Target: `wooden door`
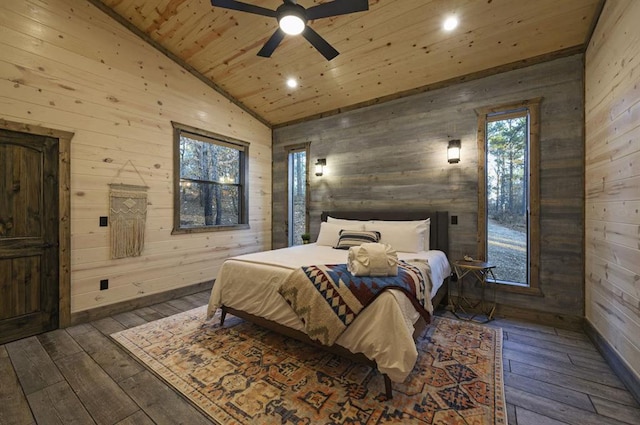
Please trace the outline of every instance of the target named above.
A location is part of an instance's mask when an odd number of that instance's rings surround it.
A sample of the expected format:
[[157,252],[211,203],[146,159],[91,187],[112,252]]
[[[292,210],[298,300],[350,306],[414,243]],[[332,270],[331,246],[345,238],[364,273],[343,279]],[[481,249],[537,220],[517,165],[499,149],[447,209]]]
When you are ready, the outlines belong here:
[[58,250],[58,139],[54,138],[5,130],[0,130],[0,344],[57,328],[59,317]]

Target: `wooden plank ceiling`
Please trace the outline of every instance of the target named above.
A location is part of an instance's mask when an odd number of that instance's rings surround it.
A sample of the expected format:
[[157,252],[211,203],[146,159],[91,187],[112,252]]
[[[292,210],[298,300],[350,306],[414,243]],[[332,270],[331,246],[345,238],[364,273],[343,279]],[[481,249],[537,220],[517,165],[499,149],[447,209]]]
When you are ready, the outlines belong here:
[[[583,50],[604,0],[369,0],[369,11],[312,21],[308,24],[339,51],[341,55],[328,62],[302,36],[287,36],[270,58],[257,57],[257,53],[278,26],[275,19],[211,6],[209,0],[91,0],[97,1],[141,31],[156,43],[204,76],[232,98],[270,125],[277,126],[384,100],[469,76],[476,76],[550,57]],[[442,20],[451,13],[459,16],[460,26],[448,33],[442,29]],[[271,9],[277,8],[283,0],[245,0],[245,2]],[[307,8],[327,0],[299,0],[299,4]],[[287,87],[286,78],[295,78],[300,85],[294,89]]]

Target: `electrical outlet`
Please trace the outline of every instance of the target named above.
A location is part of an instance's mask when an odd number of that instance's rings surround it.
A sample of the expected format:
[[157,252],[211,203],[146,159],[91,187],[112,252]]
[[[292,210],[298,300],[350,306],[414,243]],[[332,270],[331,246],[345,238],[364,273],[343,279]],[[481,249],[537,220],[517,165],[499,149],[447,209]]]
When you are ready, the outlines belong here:
[[103,279],[101,280],[100,281],[100,290],[107,290],[109,286],[109,282],[108,279]]
[[451,224],[453,225],[457,225],[458,223],[458,216],[456,215],[452,215],[451,218]]
[[99,226],[102,227],[107,227],[108,225],[108,217],[104,216],[100,216],[99,219]]

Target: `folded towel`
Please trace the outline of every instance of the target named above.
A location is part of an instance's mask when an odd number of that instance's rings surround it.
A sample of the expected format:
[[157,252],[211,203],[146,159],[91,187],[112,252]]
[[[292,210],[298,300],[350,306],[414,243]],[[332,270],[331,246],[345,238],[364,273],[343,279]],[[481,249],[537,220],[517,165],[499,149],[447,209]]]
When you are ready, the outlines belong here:
[[373,243],[363,243],[362,245],[349,248],[348,261],[348,270],[355,276],[396,276],[398,273],[398,260],[396,251],[389,244]]

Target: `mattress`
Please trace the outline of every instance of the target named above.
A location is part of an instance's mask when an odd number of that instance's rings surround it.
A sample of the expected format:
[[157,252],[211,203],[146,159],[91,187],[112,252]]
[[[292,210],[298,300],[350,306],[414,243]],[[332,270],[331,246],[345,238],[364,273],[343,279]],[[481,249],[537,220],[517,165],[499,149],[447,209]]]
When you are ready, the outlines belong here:
[[[211,293],[208,309],[209,318],[223,305],[267,319],[296,330],[304,332],[304,324],[278,292],[280,286],[296,268],[316,264],[338,264],[347,262],[348,251],[314,244],[309,244],[233,257],[225,261],[219,272]],[[368,358],[375,361],[380,372],[387,374],[392,381],[403,382],[413,368],[418,355],[413,338],[414,324],[421,317],[403,291],[390,289],[384,292],[369,306],[365,308],[335,342],[354,353],[362,353]],[[448,259],[442,251],[432,250],[415,253],[398,252],[398,258],[405,261],[418,260],[428,260],[431,269],[432,299],[451,271]]]

